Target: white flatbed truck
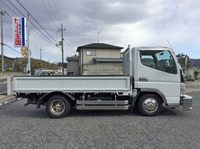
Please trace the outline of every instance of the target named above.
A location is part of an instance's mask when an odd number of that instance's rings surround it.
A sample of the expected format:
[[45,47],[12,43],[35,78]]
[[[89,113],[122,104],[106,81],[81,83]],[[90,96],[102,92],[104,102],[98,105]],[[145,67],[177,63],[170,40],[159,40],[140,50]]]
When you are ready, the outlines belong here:
[[17,76],[12,78],[12,86],[14,94],[18,97],[27,98],[27,104],[36,104],[39,109],[41,105],[46,106],[46,110],[50,117],[59,118],[66,116],[70,111],[72,107],[79,110],[126,110],[136,107],[142,115],[149,116],[154,116],[160,113],[163,105],[164,104],[170,108],[175,108],[181,106],[186,110],[192,110],[192,97],[184,94],[185,88],[182,71],[174,53],[170,48],[164,47],[137,47],[131,48],[130,45],[123,54],[123,63],[124,75],[118,76],[43,76]]

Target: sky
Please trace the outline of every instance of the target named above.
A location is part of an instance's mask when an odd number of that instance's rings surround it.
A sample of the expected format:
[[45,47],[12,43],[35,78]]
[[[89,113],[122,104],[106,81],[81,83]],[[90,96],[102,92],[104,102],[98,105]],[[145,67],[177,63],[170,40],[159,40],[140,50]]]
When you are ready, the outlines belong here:
[[[165,46],[170,47],[169,42],[176,54],[183,53],[188,55],[192,58],[200,58],[200,0],[114,0],[33,0],[18,0],[30,14],[30,40],[31,58],[40,59],[40,49],[42,49],[42,59],[52,63],[62,61],[62,53],[60,48],[55,46],[61,39],[61,32],[58,32],[62,23],[65,29],[64,34],[64,55],[65,59],[76,54],[77,47],[88,44],[100,42],[118,46],[126,48],[130,45],[133,47],[144,46]],[[20,48],[16,48],[13,46],[12,17],[20,17],[23,15],[27,18],[27,13],[16,0],[0,0],[0,11],[6,11],[9,15],[5,14],[3,17],[3,28],[4,44],[10,45],[11,49],[4,45],[4,55],[12,57],[22,57]]]

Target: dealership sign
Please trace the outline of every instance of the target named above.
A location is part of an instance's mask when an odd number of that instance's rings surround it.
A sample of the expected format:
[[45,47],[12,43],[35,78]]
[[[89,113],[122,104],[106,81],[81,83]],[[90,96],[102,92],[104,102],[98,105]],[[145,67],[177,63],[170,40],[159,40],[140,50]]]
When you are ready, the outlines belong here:
[[14,43],[14,47],[22,47],[26,46],[25,39],[26,41],[26,18],[22,17],[13,17],[13,35]]

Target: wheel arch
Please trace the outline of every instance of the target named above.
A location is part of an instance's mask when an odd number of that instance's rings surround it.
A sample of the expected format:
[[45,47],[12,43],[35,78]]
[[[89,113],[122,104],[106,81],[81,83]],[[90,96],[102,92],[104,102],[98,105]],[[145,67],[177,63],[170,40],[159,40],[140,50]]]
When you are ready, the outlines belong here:
[[142,95],[147,94],[154,94],[158,96],[158,98],[159,96],[162,102],[163,103],[167,104],[167,102],[166,98],[163,93],[156,89],[155,89],[141,88],[143,89],[139,89],[138,92],[137,96],[136,96],[134,101],[133,101],[132,105],[135,105]]
[[74,96],[68,93],[64,93],[59,91],[54,91],[56,92],[47,93],[43,94],[38,100],[37,104],[37,108],[41,108],[40,107],[42,103],[47,103],[47,102],[52,96],[59,95],[65,97],[67,100],[68,98],[70,103],[74,103],[75,99],[76,100]]

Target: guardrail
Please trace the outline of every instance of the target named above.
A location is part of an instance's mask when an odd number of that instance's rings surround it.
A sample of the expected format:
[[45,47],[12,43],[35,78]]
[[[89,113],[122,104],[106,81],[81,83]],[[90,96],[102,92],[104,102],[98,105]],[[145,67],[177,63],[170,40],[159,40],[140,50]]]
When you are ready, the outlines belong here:
[[5,80],[8,78],[6,77],[11,77],[17,75],[25,75],[28,73],[18,72],[0,72],[0,80]]

